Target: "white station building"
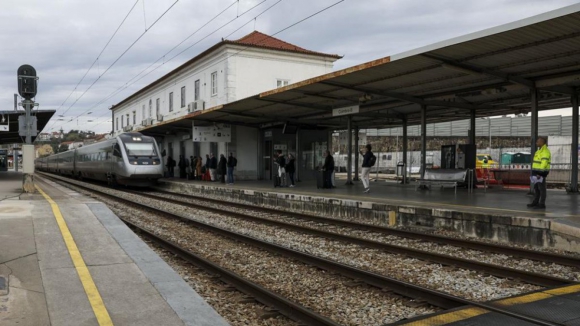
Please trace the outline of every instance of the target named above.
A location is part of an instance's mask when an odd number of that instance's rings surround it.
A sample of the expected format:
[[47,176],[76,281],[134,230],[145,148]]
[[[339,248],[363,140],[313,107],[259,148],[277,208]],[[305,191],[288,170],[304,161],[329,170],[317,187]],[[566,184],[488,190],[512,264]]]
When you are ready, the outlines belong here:
[[[209,111],[221,107],[226,104],[269,90],[287,86],[313,77],[330,73],[333,69],[333,64],[341,56],[311,51],[256,31],[237,40],[223,40],[177,68],[112,107],[113,135],[133,131],[142,131],[157,138],[160,145],[168,155],[177,160],[181,154],[188,158],[192,155],[201,156],[205,159],[206,154],[214,153],[217,157],[233,152],[238,159],[236,178],[254,180],[268,177],[260,169],[261,156],[269,160],[269,153],[263,153],[259,145],[261,134],[259,128],[244,126],[232,121],[225,121],[210,124],[196,121],[193,117],[203,111]],[[278,146],[286,152],[296,153],[297,136],[292,135],[284,145]],[[155,126],[172,126],[167,131],[157,132]],[[321,140],[327,140],[326,132],[320,132]],[[269,152],[275,147],[270,144]]]

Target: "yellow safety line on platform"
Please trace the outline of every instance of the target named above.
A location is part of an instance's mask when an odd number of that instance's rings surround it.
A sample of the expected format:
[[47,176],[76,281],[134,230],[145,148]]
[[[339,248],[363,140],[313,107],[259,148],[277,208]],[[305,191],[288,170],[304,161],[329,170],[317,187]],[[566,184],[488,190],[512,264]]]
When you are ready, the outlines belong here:
[[[490,311],[480,308],[466,308],[438,315],[402,325],[409,326],[427,326],[431,325],[435,326],[444,325],[489,313]],[[501,306],[510,306],[534,302],[562,295],[578,292],[580,291],[580,284],[571,285],[562,287],[529,294],[516,297],[503,299],[493,302],[493,304]]]
[[112,326],[113,323],[105,306],[101,296],[86,265],[70,231],[63,217],[58,205],[39,187],[35,186],[36,188],[50,204],[65,243],[76,270],[78,274],[94,313],[100,326]]
[[437,326],[444,325],[463,320],[481,315],[490,312],[486,310],[479,308],[468,308],[452,312],[431,317],[413,322],[403,325],[408,326]]

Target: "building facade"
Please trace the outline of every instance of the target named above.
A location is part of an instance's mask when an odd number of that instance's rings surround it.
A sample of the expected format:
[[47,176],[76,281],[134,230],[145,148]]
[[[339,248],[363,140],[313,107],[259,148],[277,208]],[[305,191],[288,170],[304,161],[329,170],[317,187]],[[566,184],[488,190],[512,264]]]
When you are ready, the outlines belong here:
[[[305,49],[258,32],[254,32],[238,40],[224,40],[112,107],[112,128],[114,136],[124,132],[146,130],[158,124],[177,120],[194,112],[209,109],[263,92],[331,72],[333,68],[333,64],[340,56],[321,53]],[[156,136],[160,145],[168,155],[176,159],[181,155],[188,157],[194,155],[203,157],[207,154],[213,153],[217,156],[231,152],[238,157],[237,175],[243,179],[257,179],[259,173],[255,164],[259,150],[256,145],[259,135],[259,129],[240,126],[231,126],[231,141],[227,143],[223,142],[194,142],[192,136],[194,121],[192,127],[178,129],[168,134]]]

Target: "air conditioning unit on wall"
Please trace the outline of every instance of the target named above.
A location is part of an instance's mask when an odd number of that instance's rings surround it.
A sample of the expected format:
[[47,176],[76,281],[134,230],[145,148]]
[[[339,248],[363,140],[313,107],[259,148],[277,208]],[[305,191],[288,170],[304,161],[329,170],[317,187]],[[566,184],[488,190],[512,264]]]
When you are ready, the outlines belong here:
[[161,122],[162,120],[163,122],[163,117],[165,117],[161,114],[157,114],[157,121]]
[[198,101],[193,102],[194,106],[194,111],[198,111],[205,110],[205,101],[201,100],[196,100]]
[[125,126],[124,128],[123,126],[123,131],[128,132],[133,130],[133,126]]

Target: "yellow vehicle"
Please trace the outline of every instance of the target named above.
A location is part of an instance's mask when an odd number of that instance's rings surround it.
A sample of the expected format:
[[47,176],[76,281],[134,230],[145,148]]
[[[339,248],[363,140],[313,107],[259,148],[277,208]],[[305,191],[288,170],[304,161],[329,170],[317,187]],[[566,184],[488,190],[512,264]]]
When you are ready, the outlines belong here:
[[495,168],[499,167],[499,166],[498,162],[494,161],[491,156],[492,155],[486,154],[477,154],[476,157],[476,169],[487,168]]

